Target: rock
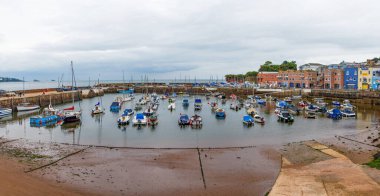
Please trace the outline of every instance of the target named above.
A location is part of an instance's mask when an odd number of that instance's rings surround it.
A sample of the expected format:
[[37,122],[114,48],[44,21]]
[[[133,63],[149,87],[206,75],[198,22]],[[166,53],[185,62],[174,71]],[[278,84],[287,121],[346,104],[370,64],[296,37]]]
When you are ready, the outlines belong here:
[[380,152],[377,152],[377,153],[373,155],[374,160],[375,159],[379,159],[380,157]]

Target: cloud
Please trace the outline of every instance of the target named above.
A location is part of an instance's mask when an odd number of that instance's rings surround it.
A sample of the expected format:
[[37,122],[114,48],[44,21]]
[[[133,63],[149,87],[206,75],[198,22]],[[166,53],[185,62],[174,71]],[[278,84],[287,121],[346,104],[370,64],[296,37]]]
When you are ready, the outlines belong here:
[[239,73],[258,69],[259,65],[267,60],[280,63],[284,60],[295,60],[300,64],[311,62],[338,63],[343,60],[350,61],[363,61],[378,55],[380,47],[380,38],[378,20],[380,13],[375,9],[380,3],[374,0],[355,1],[299,0],[245,0],[175,1],[163,0],[131,1],[114,0],[108,1],[89,0],[81,1],[68,0],[62,1],[21,1],[0,0],[0,22],[2,26],[0,34],[0,70],[3,74],[28,75],[50,79],[63,73],[68,74],[70,60],[74,60],[78,77],[88,78],[102,73],[103,79],[111,79],[119,76],[122,70],[137,77],[146,74],[159,78],[174,78],[181,74],[201,78],[208,78],[212,75],[220,78],[227,73]]

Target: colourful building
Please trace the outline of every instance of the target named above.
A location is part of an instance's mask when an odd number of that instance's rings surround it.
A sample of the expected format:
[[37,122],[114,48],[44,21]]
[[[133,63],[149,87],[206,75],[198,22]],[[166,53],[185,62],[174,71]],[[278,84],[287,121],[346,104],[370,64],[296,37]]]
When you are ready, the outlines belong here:
[[361,90],[366,90],[370,89],[371,85],[371,81],[372,77],[370,68],[362,67],[357,70],[359,70],[358,83],[358,89]]
[[259,72],[257,76],[257,82],[260,86],[264,86],[273,87],[277,86],[278,80],[277,75],[278,77],[278,72]]
[[279,71],[278,76],[278,81],[279,85],[283,87],[294,88],[313,88],[316,86],[317,78],[317,73],[316,71],[308,70],[288,70],[286,71]]
[[344,89],[349,89],[354,90],[358,89],[358,68],[356,67],[348,67],[344,68]]
[[372,89],[375,90],[380,90],[380,67],[372,67],[374,68],[370,68],[372,75]]
[[343,71],[342,69],[338,69],[332,68],[334,69],[327,69],[323,70],[323,88],[326,89],[343,89],[344,85],[344,76]]

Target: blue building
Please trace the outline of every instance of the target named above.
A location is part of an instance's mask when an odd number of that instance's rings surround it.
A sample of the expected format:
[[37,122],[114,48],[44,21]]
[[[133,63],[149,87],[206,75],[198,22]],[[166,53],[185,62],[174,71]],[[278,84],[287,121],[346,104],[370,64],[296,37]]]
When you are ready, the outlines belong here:
[[380,90],[380,68],[378,67],[374,68],[371,68],[372,72],[372,89],[375,90]]
[[344,89],[358,89],[358,68],[354,67],[348,67],[344,68]]

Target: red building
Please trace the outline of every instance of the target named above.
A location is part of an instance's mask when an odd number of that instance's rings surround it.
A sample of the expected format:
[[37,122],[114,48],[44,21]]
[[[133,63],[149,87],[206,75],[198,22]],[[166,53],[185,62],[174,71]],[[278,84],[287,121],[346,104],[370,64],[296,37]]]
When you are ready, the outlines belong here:
[[257,83],[261,86],[276,87],[278,82],[277,75],[278,77],[278,72],[259,72],[257,76]]
[[278,84],[283,87],[294,88],[315,88],[317,80],[317,71],[307,70],[289,70],[285,71],[280,71],[278,74]]
[[323,70],[323,80],[324,82],[323,87],[326,89],[343,89],[344,87],[344,71],[341,69],[327,69]]

